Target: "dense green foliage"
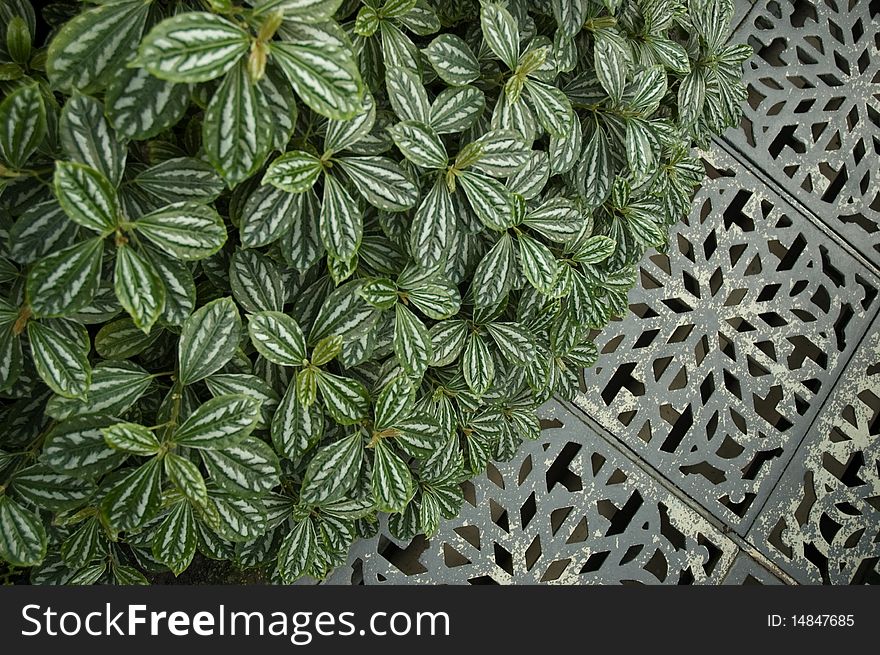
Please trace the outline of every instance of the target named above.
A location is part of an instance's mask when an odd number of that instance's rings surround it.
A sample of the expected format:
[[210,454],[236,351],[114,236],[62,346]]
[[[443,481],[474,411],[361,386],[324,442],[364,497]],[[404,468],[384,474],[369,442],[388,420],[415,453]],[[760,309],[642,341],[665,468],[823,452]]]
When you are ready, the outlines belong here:
[[0,440],[0,557],[42,583],[144,582],[144,573],[186,570],[196,553],[265,570],[267,579],[289,582],[305,574],[322,577],[344,560],[353,538],[375,532],[378,513],[390,513],[389,528],[401,538],[433,531],[463,503],[461,483],[539,433],[536,409],[554,393],[569,397],[578,389],[578,371],[596,360],[591,332],[627,310],[626,295],[645,249],[664,246],[668,226],[684,217],[704,172],[690,148],[737,121],[744,94],[738,78],[749,47],[728,45],[733,0],[385,0],[103,0],[94,4],[53,2],[37,16],[26,0],[0,3],[0,232],[0,388],[3,430]]

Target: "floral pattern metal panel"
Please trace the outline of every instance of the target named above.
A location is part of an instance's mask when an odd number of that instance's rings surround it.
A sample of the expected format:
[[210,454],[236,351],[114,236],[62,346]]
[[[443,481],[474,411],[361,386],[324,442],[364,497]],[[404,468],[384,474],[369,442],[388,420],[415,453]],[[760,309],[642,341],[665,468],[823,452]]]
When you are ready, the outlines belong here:
[[880,321],[871,336],[858,351],[811,431],[811,438],[805,441],[749,535],[749,539],[768,554],[775,562],[800,582],[818,584],[880,583],[880,409]]
[[880,4],[865,0],[761,0],[737,29],[736,40],[750,42],[757,54],[744,68],[749,98],[740,130],[730,130],[725,138],[880,268],[880,168],[877,164],[880,149]]
[[641,266],[641,282],[628,296],[634,314],[610,325],[596,339],[601,358],[595,368],[584,372],[584,390],[575,403],[724,523],[744,535],[806,432],[833,382],[864,334],[877,306],[878,279],[779,196],[763,185],[744,165],[717,148],[705,157],[710,178],[697,194],[692,215],[673,231],[667,253],[648,256]]

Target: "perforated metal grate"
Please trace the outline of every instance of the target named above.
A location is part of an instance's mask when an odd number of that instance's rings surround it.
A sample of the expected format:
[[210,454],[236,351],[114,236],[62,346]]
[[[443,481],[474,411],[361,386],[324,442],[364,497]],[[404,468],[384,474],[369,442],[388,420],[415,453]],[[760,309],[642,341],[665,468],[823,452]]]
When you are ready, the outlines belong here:
[[328,582],[344,584],[415,583],[546,583],[747,584],[880,582],[880,216],[880,3],[875,0],[738,0],[737,40],[750,42],[757,52],[744,70],[750,98],[741,127],[730,131],[703,155],[710,178],[696,197],[691,217],[675,228],[667,254],[653,254],[641,264],[641,285],[630,294],[631,314],[596,337],[601,356],[595,369],[585,372],[585,388],[574,407],[552,401],[545,409],[549,421],[539,440],[525,443],[513,461],[494,465],[487,475],[468,484],[462,516],[445,524],[431,540],[395,541],[383,526],[378,536],[355,544],[347,566],[337,570]]

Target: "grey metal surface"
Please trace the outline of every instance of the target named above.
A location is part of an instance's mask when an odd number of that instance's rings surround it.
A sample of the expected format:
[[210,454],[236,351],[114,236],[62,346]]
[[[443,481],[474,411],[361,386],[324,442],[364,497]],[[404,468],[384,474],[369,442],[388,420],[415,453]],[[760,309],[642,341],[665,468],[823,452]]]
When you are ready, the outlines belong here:
[[610,324],[596,340],[602,360],[585,374],[586,390],[575,403],[729,527],[744,536],[807,430],[835,380],[865,333],[878,305],[880,283],[871,271],[851,257],[790,204],[767,187],[740,162],[718,149],[705,156],[711,177],[697,194],[692,215],[674,230],[667,254],[652,254],[641,265],[641,284],[628,296],[635,316]]
[[630,294],[632,313],[597,336],[601,356],[595,369],[585,372],[585,387],[575,406],[553,402],[545,409],[554,419],[538,441],[525,443],[513,461],[493,466],[488,475],[469,483],[461,517],[444,524],[434,538],[397,543],[383,527],[378,537],[356,543],[347,566],[337,570],[328,582],[344,584],[628,583],[681,584],[880,583],[880,173],[880,2],[872,0],[737,0],[737,40],[750,42],[757,52],[744,71],[751,96],[741,127],[730,131],[703,155],[711,178],[697,195],[691,216],[674,230],[667,254],[652,254],[641,265],[641,285]]

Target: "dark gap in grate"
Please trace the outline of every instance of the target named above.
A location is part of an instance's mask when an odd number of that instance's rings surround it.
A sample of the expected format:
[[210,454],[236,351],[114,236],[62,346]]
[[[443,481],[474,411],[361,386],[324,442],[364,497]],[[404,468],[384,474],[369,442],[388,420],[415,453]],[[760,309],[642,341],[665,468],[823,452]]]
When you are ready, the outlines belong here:
[[752,192],[741,190],[740,189],[723,212],[724,223],[725,229],[729,230],[734,223],[744,232],[750,232],[754,231],[755,227],[754,221],[742,211],[752,197]]
[[668,508],[663,502],[658,502],[658,511],[660,519],[660,533],[673,547],[677,551],[686,549],[686,536],[671,523]]
[[660,450],[671,453],[675,452],[680,445],[683,439],[693,425],[693,412],[690,404],[687,407],[676,420],[669,434],[661,446]]
[[562,449],[554,462],[548,469],[546,475],[546,486],[548,492],[552,491],[556,484],[562,484],[569,492],[579,491],[583,488],[581,478],[573,473],[569,468],[571,463],[580,451],[582,447],[579,443],[569,442]]
[[524,530],[534,517],[537,510],[535,492],[533,491],[529,496],[520,509],[521,526]]
[[642,497],[638,491],[634,490],[624,506],[624,507],[614,512],[612,517],[610,517],[610,525],[605,534],[606,537],[624,533],[635,515],[644,502]]
[[499,585],[499,583],[490,576],[484,575],[468,579],[468,583],[472,585]]
[[512,576],[514,572],[513,558],[512,554],[498,543],[493,543],[494,559],[497,565]]
[[454,528],[454,532],[460,536],[472,546],[478,550],[481,550],[481,537],[479,527],[475,526],[467,525]]
[[599,571],[611,552],[606,551],[591,554],[584,564],[579,572],[581,574]]
[[742,471],[744,480],[755,480],[760,472],[764,465],[773,460],[782,456],[783,452],[783,448],[777,448],[765,451],[758,451],[752,460]]
[[382,557],[406,575],[415,575],[429,571],[419,560],[420,555],[428,548],[429,543],[423,535],[417,535],[406,547],[401,548],[383,536],[380,536],[378,549]]
[[643,569],[655,576],[659,582],[663,583],[668,576],[669,570],[668,562],[659,549],[656,549],[653,555],[644,566]]
[[634,363],[627,363],[619,367],[601,392],[601,397],[606,405],[610,406],[621,390],[625,388],[636,396],[641,396],[645,394],[645,385],[631,375],[637,364]]

